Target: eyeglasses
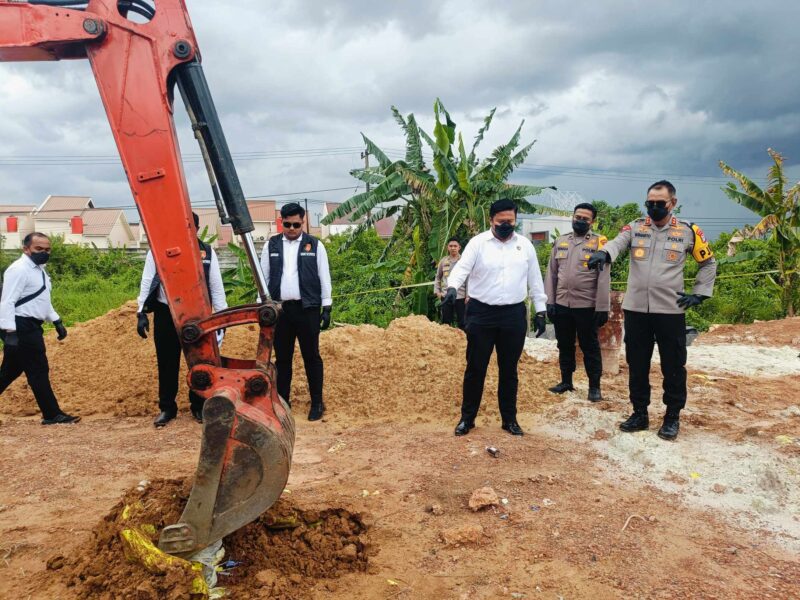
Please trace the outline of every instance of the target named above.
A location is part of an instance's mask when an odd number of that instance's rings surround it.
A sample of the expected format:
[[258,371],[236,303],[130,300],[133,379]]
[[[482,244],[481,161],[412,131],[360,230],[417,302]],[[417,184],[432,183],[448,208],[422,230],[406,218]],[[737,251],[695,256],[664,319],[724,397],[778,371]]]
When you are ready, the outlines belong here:
[[664,208],[669,204],[665,201],[654,201],[648,200],[646,201],[645,202],[645,206],[649,208],[653,208],[657,207]]
[[302,228],[303,224],[299,222],[295,222],[283,221],[282,224],[284,229],[298,229]]

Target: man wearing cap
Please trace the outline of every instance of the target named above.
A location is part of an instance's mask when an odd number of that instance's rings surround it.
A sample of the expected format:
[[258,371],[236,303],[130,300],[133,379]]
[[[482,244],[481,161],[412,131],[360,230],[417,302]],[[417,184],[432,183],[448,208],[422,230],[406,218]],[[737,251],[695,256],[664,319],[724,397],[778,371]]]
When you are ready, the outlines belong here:
[[[153,333],[158,371],[159,403],[160,412],[154,421],[154,426],[160,429],[177,417],[177,407],[176,398],[179,386],[180,359],[182,350],[178,333],[176,329],[160,277],[157,273],[152,251],[147,251],[138,300],[137,333],[145,340],[149,329],[148,313],[153,313]],[[216,254],[210,246],[198,238],[206,286],[214,313],[227,308],[227,303],[218,259]],[[202,423],[203,398],[190,389],[189,396],[191,414],[197,422]],[[195,229],[199,229],[199,215],[192,213]],[[222,341],[222,332],[217,332],[218,343]]]
[[559,394],[574,390],[572,378],[576,368],[575,351],[576,334],[584,357],[584,365],[589,381],[588,400],[595,402],[602,400],[600,385],[602,370],[602,360],[597,330],[607,323],[610,306],[610,268],[598,272],[587,267],[592,253],[603,248],[608,238],[591,231],[597,211],[592,204],[582,203],[575,206],[572,222],[573,232],[559,237],[554,243],[545,280],[548,316],[554,325],[558,345],[561,382],[548,389],[552,392]]
[[67,414],[61,410],[49,380],[49,368],[42,326],[45,320],[54,324],[59,342],[67,337],[67,331],[51,302],[52,283],[44,268],[50,257],[51,243],[46,234],[35,232],[26,235],[23,241],[23,254],[7,268],[4,277],[0,307],[0,336],[4,340],[3,359],[0,369],[0,394],[24,372],[43,417],[41,423],[45,425],[77,423],[81,417]]
[[286,402],[290,403],[293,357],[296,339],[298,341],[305,368],[311,400],[308,421],[322,420],[325,410],[323,399],[323,363],[319,350],[320,331],[330,327],[332,304],[332,290],[329,266],[325,246],[315,237],[303,232],[306,211],[298,203],[290,203],[281,207],[280,214],[283,233],[272,237],[264,247],[261,262],[270,297],[275,301],[281,302],[282,309],[275,328],[274,344],[278,393]]
[[[655,342],[658,346],[663,378],[663,401],[667,409],[658,437],[673,441],[679,433],[679,416],[687,398],[685,309],[698,305],[712,295],[717,267],[712,251],[701,229],[696,225],[679,219],[671,214],[677,204],[675,186],[663,179],[649,186],[645,204],[648,216],[624,226],[617,237],[591,256],[588,267],[598,269],[615,260],[626,251],[630,250],[630,268],[625,297],[623,302],[626,354],[629,370],[629,390],[633,411],[630,417],[619,426],[622,431],[631,432],[649,429],[648,408],[650,401],[649,369]],[[699,265],[692,293],[687,295],[684,290],[684,264],[690,254]]]
[[498,397],[503,429],[513,435],[524,435],[517,421],[518,364],[523,349],[527,332],[528,316],[525,300],[530,298],[535,308],[534,328],[538,337],[545,332],[546,297],[539,264],[534,247],[528,239],[515,233],[518,206],[509,199],[499,199],[490,206],[491,229],[477,235],[470,240],[448,280],[448,288],[443,303],[454,303],[459,289],[469,277],[470,300],[466,308],[467,365],[464,377],[461,419],[454,432],[458,436],[465,435],[473,428],[482,397],[487,368],[493,351],[497,351],[498,375]]

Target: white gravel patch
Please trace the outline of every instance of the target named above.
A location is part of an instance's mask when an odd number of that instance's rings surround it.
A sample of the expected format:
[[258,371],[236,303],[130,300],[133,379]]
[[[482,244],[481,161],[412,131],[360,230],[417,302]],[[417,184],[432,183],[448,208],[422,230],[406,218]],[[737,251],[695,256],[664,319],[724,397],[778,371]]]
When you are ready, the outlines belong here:
[[[693,370],[717,373],[721,372],[760,378],[779,377],[789,375],[800,375],[800,350],[788,346],[778,347],[769,347],[735,344],[721,344],[717,345],[701,345],[688,347],[687,365]],[[656,347],[653,363],[658,364],[658,353]]]
[[[576,393],[570,393],[564,402],[553,407],[543,428],[547,433],[582,444],[590,444],[606,458],[598,463],[608,479],[615,481],[624,480],[626,485],[649,484],[669,493],[676,493],[686,505],[712,510],[731,522],[750,530],[769,530],[787,547],[796,552],[800,551],[800,520],[797,515],[797,508],[800,504],[800,459],[775,453],[768,445],[733,442],[706,432],[693,432],[691,426],[685,426],[676,442],[665,442],[655,435],[662,417],[661,406],[651,412],[651,426],[649,431],[631,434],[618,431],[621,415],[591,406]],[[782,439],[774,443],[800,444],[800,440]]]
[[557,341],[544,338],[526,337],[524,349],[526,353],[541,362],[550,362],[557,361],[558,357]]

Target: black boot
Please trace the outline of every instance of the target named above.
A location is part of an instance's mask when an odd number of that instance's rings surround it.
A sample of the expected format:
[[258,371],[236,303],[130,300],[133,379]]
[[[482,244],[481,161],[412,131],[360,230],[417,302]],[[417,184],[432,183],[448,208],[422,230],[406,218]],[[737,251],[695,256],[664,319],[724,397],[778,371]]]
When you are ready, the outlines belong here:
[[628,418],[628,419],[619,425],[620,430],[627,432],[631,432],[647,430],[649,427],[649,420],[647,411],[646,410],[635,410]]
[[667,412],[662,425],[657,433],[658,437],[670,441],[674,440],[677,438],[679,431],[679,413],[675,413]]
[[323,402],[313,403],[312,402],[308,416],[308,421],[316,421],[322,419],[325,411],[325,406]]
[[549,388],[549,391],[558,394],[562,394],[568,391],[574,391],[575,389],[572,382],[572,373],[566,373],[562,371],[562,378],[561,382],[554,386]]
[[599,402],[603,400],[599,386],[597,387],[591,387],[590,385],[588,393],[588,400],[592,402]]

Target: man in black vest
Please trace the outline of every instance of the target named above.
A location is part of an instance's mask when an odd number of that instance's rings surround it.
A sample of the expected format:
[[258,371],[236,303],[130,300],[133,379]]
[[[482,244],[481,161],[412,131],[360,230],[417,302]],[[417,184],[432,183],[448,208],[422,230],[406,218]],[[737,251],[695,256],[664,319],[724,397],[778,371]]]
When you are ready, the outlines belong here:
[[[158,369],[160,413],[154,421],[155,428],[163,427],[177,416],[177,407],[176,398],[179,386],[179,375],[181,348],[179,337],[174,324],[166,296],[156,269],[152,251],[147,251],[138,300],[137,331],[142,338],[147,338],[149,323],[147,313],[152,312],[154,316],[154,339]],[[207,289],[215,313],[228,307],[218,260],[216,254],[209,245],[198,239]],[[189,396],[191,413],[198,422],[202,423],[203,398],[190,391]],[[195,226],[199,228],[199,216],[192,212]],[[217,341],[222,341],[219,333]]]
[[282,311],[275,329],[274,345],[277,376],[277,390],[281,397],[289,404],[292,375],[292,367],[295,339],[299,341],[308,382],[311,404],[308,419],[314,421],[321,419],[325,409],[322,392],[323,386],[323,362],[319,352],[319,331],[329,328],[331,317],[331,281],[327,256],[324,245],[316,238],[303,232],[305,211],[298,203],[288,203],[280,209],[283,233],[272,237],[264,247],[261,263],[271,299],[282,303]]

